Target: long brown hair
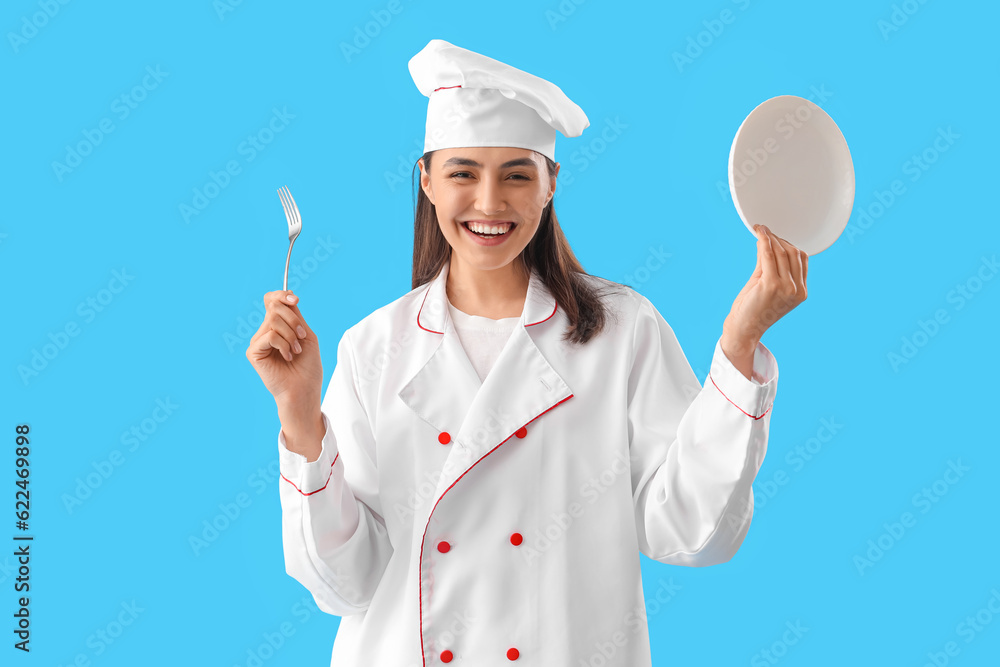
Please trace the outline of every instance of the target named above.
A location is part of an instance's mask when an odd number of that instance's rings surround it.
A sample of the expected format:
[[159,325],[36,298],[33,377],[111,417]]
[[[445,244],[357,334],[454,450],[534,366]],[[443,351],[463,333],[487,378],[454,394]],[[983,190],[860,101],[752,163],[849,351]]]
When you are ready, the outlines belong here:
[[[604,328],[610,313],[602,298],[609,290],[598,290],[582,277],[589,276],[578,261],[562,231],[550,199],[541,215],[538,229],[520,255],[521,263],[529,275],[535,269],[570,322],[562,339],[583,345]],[[436,277],[451,253],[451,248],[440,229],[435,208],[418,184],[415,208],[412,280],[412,290]],[[550,178],[556,174],[555,163],[546,156],[541,156],[545,159]],[[434,150],[422,155],[426,171],[430,173],[431,158]],[[612,291],[617,291],[621,284],[613,283],[607,286]]]

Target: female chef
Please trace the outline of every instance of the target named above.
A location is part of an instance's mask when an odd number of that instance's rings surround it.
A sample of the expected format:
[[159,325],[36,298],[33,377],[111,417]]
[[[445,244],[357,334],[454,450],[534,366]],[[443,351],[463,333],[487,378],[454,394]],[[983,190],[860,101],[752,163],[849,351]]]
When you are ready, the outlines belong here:
[[555,132],[577,137],[589,123],[582,110],[545,80],[441,40],[433,40],[408,63],[417,88],[429,99],[415,226],[412,290],[349,328],[339,341],[335,368],[324,397],[318,342],[290,290],[265,294],[266,315],[246,354],[276,401],[279,417],[280,502],[286,572],[307,587],[322,610],[341,617],[330,663],[337,667],[403,667],[450,663],[480,666],[520,661],[535,666],[650,666],[651,659],[638,554],[673,565],[702,566],[729,561],[746,537],[753,511],[752,483],[763,460],[779,369],[760,337],[771,324],[806,298],[807,255],[763,228],[757,228],[757,266],[725,319],[704,386],[696,378],[668,324],[649,300],[627,287],[582,272],[557,222],[552,203],[559,166],[554,160]]

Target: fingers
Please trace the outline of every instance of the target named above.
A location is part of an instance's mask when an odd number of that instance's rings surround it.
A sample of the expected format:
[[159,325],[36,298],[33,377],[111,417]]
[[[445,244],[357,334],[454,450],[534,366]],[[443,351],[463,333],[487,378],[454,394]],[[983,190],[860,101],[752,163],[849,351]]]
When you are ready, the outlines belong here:
[[805,291],[808,263],[808,253],[798,248],[785,239],[777,236],[773,236],[784,249],[788,262],[790,275],[793,282],[796,295],[800,292],[804,295]]
[[[295,331],[298,338],[304,338],[312,332],[298,308],[298,297],[289,291],[282,290],[266,293],[264,299],[267,312],[272,313],[285,322],[290,329]],[[290,302],[289,295],[294,300]],[[301,326],[302,332],[298,331]]]
[[297,306],[298,298],[289,291],[281,290],[267,293],[263,296],[266,310],[264,322],[251,339],[251,349],[263,353],[267,356],[269,348],[277,349],[287,361],[292,361],[293,355],[302,352],[302,347],[299,341],[313,333],[306,323]]
[[806,251],[796,248],[800,259],[802,273],[801,274],[801,284],[804,291],[805,291],[808,271],[808,263],[809,255]]
[[300,337],[297,334],[285,320],[278,318],[274,318],[270,323],[271,331],[277,334],[284,339],[295,353],[301,352],[301,346],[299,342]]
[[751,277],[758,278],[763,274],[763,263],[762,258],[765,253],[763,252],[764,246],[767,242],[763,233],[759,232],[758,233],[755,228],[755,234],[757,234],[758,242],[758,250],[756,258],[756,265]]
[[771,239],[771,246],[774,253],[777,272],[777,276],[779,280],[779,284],[785,287],[785,289],[794,288],[794,282],[792,277],[788,253],[785,247],[778,236],[765,227],[765,230]]
[[263,352],[269,348],[277,349],[284,359],[290,362],[293,360],[292,347],[287,339],[274,330],[269,330],[260,337],[255,345],[258,350]]
[[772,281],[776,278],[778,271],[771,240],[771,235],[766,231],[762,225],[755,225],[754,230],[758,240],[758,265],[762,277]]
[[783,287],[785,291],[793,294],[799,292],[804,281],[802,256],[804,253],[787,241],[776,235],[765,226],[759,225],[755,228],[767,237],[774,261],[773,266],[777,284]]
[[805,292],[805,280],[806,276],[808,255],[787,241],[779,237],[779,241],[785,247],[789,262],[792,279],[795,285],[796,294]]

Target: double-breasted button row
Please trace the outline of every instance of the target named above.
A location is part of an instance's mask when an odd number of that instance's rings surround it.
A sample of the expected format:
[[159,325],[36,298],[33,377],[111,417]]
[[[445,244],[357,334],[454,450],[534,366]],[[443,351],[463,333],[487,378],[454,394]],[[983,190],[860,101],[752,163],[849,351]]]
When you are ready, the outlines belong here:
[[[520,533],[516,532],[510,535],[509,539],[511,544],[518,547],[523,541],[523,537]],[[519,659],[519,652],[517,648],[511,646],[506,653],[508,660],[513,661]],[[437,548],[440,553],[446,553],[450,551],[451,547],[450,542],[442,540],[438,542]],[[451,442],[451,435],[446,431],[441,431],[438,436],[439,443],[446,445]],[[452,662],[454,656],[451,650],[444,650],[440,655],[441,661],[445,663]],[[516,438],[524,438],[527,434],[527,428],[523,426],[515,431]]]
[[[519,546],[523,541],[523,537],[520,533],[516,532],[510,535],[510,542],[515,546]],[[437,545],[438,552],[447,553],[451,548],[450,542],[445,541],[440,541]]]
[[[450,443],[451,439],[450,433],[446,431],[441,431],[438,436],[438,440],[441,444],[446,445]],[[514,435],[518,438],[522,438],[526,437],[527,433],[527,428],[523,426],[516,430]]]
[[[511,647],[506,653],[507,658],[512,661],[517,660],[519,656],[519,652],[517,648]],[[447,663],[451,662],[454,656],[450,650],[445,650],[440,655],[441,662]]]
[[[519,546],[523,541],[523,537],[519,532],[515,532],[510,535],[509,541],[515,546]],[[447,553],[451,548],[450,543],[442,540],[437,545],[438,552]],[[511,647],[506,654],[507,658],[512,661],[518,659],[519,653],[517,648]],[[441,661],[447,663],[453,659],[453,653],[449,650],[445,650],[440,654]]]

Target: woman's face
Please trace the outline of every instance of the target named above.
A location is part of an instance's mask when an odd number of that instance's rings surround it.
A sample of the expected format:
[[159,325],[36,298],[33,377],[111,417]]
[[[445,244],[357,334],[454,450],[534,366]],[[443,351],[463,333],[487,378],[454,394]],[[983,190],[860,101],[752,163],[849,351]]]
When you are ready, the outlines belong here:
[[[537,230],[542,211],[554,194],[556,177],[549,177],[544,157],[533,150],[507,147],[444,148],[434,152],[429,174],[420,159],[421,187],[436,209],[439,227],[452,249],[453,258],[475,269],[492,270],[505,266],[518,257]],[[483,238],[472,231],[471,226],[486,232]]]

